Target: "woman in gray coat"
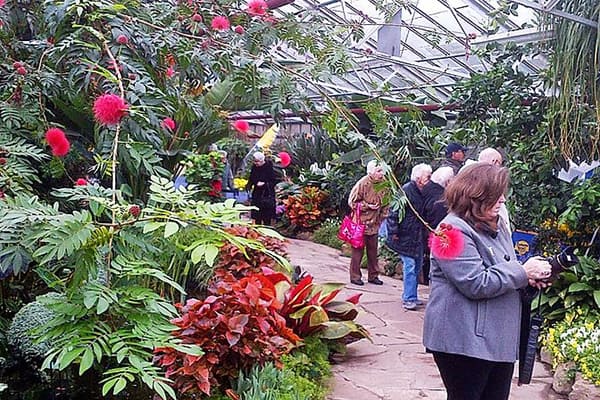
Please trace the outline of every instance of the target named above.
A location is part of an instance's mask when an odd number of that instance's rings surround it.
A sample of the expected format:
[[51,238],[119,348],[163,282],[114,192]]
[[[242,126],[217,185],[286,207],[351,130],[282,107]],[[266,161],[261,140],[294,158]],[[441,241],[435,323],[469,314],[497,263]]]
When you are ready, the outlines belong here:
[[439,226],[447,233],[443,241],[438,235],[431,243],[431,291],[425,314],[424,327],[424,344],[428,352],[432,352],[447,391],[448,400],[508,400],[514,363],[518,357],[521,303],[519,290],[529,284],[539,287],[546,285],[537,280],[549,277],[551,268],[548,262],[540,258],[532,258],[522,265],[516,259],[510,235],[503,223],[498,223],[498,212],[504,202],[509,180],[508,169],[482,163],[478,163],[467,167],[450,182],[444,194],[450,213]]

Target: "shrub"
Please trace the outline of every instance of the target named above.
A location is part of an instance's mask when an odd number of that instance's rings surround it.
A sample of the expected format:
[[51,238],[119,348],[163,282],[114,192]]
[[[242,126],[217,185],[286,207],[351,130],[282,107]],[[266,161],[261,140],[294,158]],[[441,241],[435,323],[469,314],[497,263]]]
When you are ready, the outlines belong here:
[[269,363],[262,367],[257,365],[247,374],[241,373],[235,388],[239,400],[319,400],[324,399],[327,392],[327,389],[319,384],[303,376],[294,374],[294,372],[286,369],[280,370],[276,368],[273,364]]
[[575,313],[567,315],[567,318],[549,329],[543,340],[544,343],[553,356],[554,366],[569,361],[574,361],[579,371],[581,371],[584,377],[596,385],[600,385],[600,325],[598,321],[599,315],[589,316],[583,319],[581,310],[578,309]]
[[178,305],[182,316],[171,321],[179,328],[172,334],[186,344],[194,344],[200,346],[205,353],[200,356],[187,354],[173,348],[157,348],[155,360],[159,365],[166,368],[166,376],[173,378],[175,387],[182,393],[190,393],[201,392],[209,395],[214,386],[226,387],[230,379],[237,377],[239,370],[248,370],[254,365],[272,361],[278,364],[280,356],[289,351],[300,339],[286,325],[286,320],[277,312],[280,305],[277,299],[274,285],[262,275],[255,273],[237,281],[233,279],[217,282],[209,288],[210,296],[204,300],[190,299],[185,306]]
[[330,247],[341,250],[344,242],[340,240],[337,236],[339,230],[340,224],[339,220],[329,218],[323,222],[319,228],[317,228],[313,234],[312,239],[315,243],[323,244]]
[[312,381],[318,381],[331,376],[331,367],[329,360],[330,349],[326,342],[315,336],[311,336],[304,339],[303,344],[295,349],[289,354],[284,355],[281,359],[285,370],[291,371],[296,375],[307,378]]
[[287,197],[283,202],[285,205],[285,215],[291,224],[299,229],[308,230],[313,230],[333,212],[325,208],[325,203],[328,197],[327,193],[315,187],[308,186],[303,188],[300,194]]
[[[52,348],[48,341],[36,341],[40,335],[39,330],[54,318],[55,312],[46,307],[43,303],[37,300],[23,306],[15,315],[7,332],[7,340],[9,345],[19,357],[21,357],[26,361],[42,361],[47,352]],[[47,298],[59,298],[64,297],[57,293],[49,293],[38,297],[38,299]]]
[[215,276],[216,280],[223,279],[226,274],[230,273],[238,279],[252,274],[261,272],[264,267],[275,270],[279,268],[277,258],[287,258],[287,245],[283,237],[268,236],[264,234],[264,230],[260,230],[254,228],[243,226],[234,226],[224,229],[226,233],[232,235],[232,241],[236,238],[243,238],[255,240],[264,246],[264,249],[253,248],[247,245],[243,247],[230,242],[225,243],[220,249],[218,258],[215,268]]

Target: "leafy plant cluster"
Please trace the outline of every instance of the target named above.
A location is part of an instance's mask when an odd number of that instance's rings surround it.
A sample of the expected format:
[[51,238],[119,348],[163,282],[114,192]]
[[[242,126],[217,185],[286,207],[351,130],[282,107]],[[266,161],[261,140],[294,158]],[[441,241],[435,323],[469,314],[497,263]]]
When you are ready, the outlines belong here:
[[[16,261],[15,254],[21,254],[36,265],[35,273],[50,287],[63,295],[60,299],[44,299],[44,306],[53,312],[53,318],[37,339],[50,344],[51,349],[41,367],[59,370],[77,368],[80,375],[93,370],[103,375],[103,393],[118,394],[137,379],[163,398],[175,397],[170,380],[164,377],[162,370],[151,363],[153,348],[171,346],[186,354],[198,355],[202,352],[199,346],[181,343],[170,335],[173,327],[169,321],[177,315],[171,302],[184,292],[183,286],[165,273],[166,267],[160,264],[167,242],[181,238],[194,238],[183,248],[192,266],[199,269],[213,266],[222,245],[234,236],[224,230],[233,223],[241,223],[240,212],[247,212],[247,207],[235,205],[233,200],[216,204],[197,201],[193,189],[175,189],[172,182],[157,178],[152,181],[149,204],[142,209],[137,205],[111,203],[111,191],[90,185],[57,191],[67,201],[85,205],[90,208],[66,213],[35,198],[8,198],[0,204],[1,247],[4,254]],[[262,244],[239,236],[232,243],[260,251]],[[102,222],[110,215],[116,215],[115,223]],[[184,263],[170,268],[187,268],[190,264]],[[188,230],[200,233],[190,237]],[[122,194],[117,193],[115,198],[122,199]],[[164,297],[172,293],[172,298]]]
[[326,202],[329,194],[316,187],[307,186],[303,187],[300,194],[288,196],[283,202],[285,206],[285,216],[291,225],[299,229],[308,230],[313,230],[319,225],[328,217],[333,214],[333,210],[328,210]]
[[[359,295],[345,301],[335,300],[344,284],[315,284],[311,275],[302,278],[294,285],[286,275],[263,266],[261,273],[251,273],[238,279],[231,274],[223,274],[223,278],[213,281],[208,290],[208,295],[204,300],[190,299],[185,306],[180,306],[181,316],[173,321],[180,328],[172,334],[184,343],[200,345],[205,353],[201,356],[191,355],[172,347],[156,349],[156,361],[167,369],[167,376],[173,379],[178,390],[184,393],[203,393],[209,395],[215,387],[225,392],[239,373],[248,373],[253,366],[271,361],[279,367],[283,356],[301,343],[301,339],[313,336],[332,343],[348,343],[368,336],[366,330],[353,321],[358,313],[356,307]],[[303,363],[297,362],[298,368],[311,370],[307,364],[313,363],[305,359]]]
[[188,354],[172,348],[157,348],[155,360],[159,365],[166,368],[166,376],[174,379],[175,386],[180,393],[192,393],[197,392],[209,395],[214,387],[226,387],[231,379],[236,377],[240,370],[248,370],[255,365],[263,365],[268,361],[278,361],[282,354],[290,350],[300,339],[286,324],[285,320],[278,312],[279,303],[273,283],[260,274],[255,274],[236,280],[219,280],[209,288],[209,296],[203,300],[189,299],[184,306],[180,306],[181,317],[174,319],[173,323],[180,328],[172,334],[185,343],[192,343],[202,347],[204,354],[200,356]]
[[181,163],[184,169],[184,174],[188,183],[197,185],[201,198],[206,200],[213,199],[219,199],[221,196],[222,182],[221,182],[225,164],[222,156],[217,152],[211,152],[207,154],[192,154],[187,156]]
[[600,261],[595,258],[579,256],[579,264],[560,274],[559,279],[549,288],[542,295],[542,308],[545,318],[550,321],[560,321],[564,319],[570,309],[577,306],[584,316],[588,315],[598,315],[600,308]]

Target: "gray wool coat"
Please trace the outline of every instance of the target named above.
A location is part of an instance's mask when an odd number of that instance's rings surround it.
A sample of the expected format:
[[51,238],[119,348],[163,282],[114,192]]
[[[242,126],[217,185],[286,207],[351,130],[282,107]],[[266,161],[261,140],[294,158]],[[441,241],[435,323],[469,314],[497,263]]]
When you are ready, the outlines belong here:
[[524,268],[516,259],[510,234],[503,223],[499,223],[499,231],[497,237],[475,230],[457,215],[449,214],[443,221],[462,231],[465,243],[462,253],[454,259],[438,259],[432,253],[430,276],[430,296],[425,313],[423,342],[427,350],[463,355],[496,362],[514,362],[518,357],[521,308],[521,301],[518,289],[528,286],[528,279]]

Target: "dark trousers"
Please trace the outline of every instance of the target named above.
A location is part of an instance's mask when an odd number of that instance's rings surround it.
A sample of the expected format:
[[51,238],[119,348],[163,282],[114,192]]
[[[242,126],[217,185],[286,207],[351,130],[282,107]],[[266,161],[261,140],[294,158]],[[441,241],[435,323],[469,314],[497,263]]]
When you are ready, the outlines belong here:
[[272,219],[261,214],[259,214],[255,219],[255,224],[269,226],[271,225]]
[[439,352],[433,352],[433,356],[441,375],[442,379],[447,391],[447,400],[507,400],[509,396],[512,376],[514,367],[514,363],[501,362],[495,362],[454,354]]
[[378,234],[372,235],[364,235],[364,240],[365,246],[362,248],[352,248],[352,251],[350,267],[350,280],[356,280],[361,279],[362,274],[361,273],[360,266],[365,250],[367,255],[368,280],[372,280],[378,277],[379,272],[378,269],[378,261],[377,257],[378,247]]

